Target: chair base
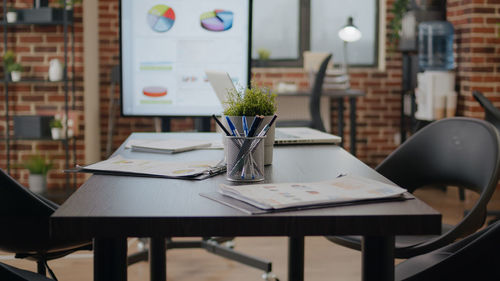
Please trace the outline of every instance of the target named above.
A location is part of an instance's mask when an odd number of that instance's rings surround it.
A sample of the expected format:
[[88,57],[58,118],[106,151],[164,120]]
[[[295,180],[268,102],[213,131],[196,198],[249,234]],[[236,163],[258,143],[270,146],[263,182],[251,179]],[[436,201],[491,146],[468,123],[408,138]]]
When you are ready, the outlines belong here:
[[[272,273],[272,262],[248,255],[234,250],[231,244],[233,238],[223,237],[213,237],[211,238],[204,238],[200,240],[190,241],[174,241],[170,238],[166,238],[165,242],[167,250],[185,248],[183,249],[192,248],[199,248],[204,249],[208,252],[237,262],[263,271],[266,273],[262,277],[267,280],[278,280]],[[136,253],[129,255],[127,259],[127,265],[129,266],[138,262],[144,261],[148,261],[149,257],[149,249],[146,248]],[[222,245],[224,243],[229,243],[230,246]]]

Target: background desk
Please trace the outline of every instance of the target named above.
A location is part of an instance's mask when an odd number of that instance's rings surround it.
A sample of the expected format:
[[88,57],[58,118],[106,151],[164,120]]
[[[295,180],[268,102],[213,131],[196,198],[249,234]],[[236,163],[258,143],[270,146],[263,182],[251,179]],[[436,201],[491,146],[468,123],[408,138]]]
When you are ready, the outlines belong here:
[[[320,107],[322,119],[326,130],[332,133],[337,134],[343,139],[341,144],[343,147],[344,135],[344,102],[345,98],[348,98],[350,106],[350,151],[354,156],[356,153],[356,98],[365,95],[365,92],[359,90],[349,89],[344,90],[323,90]],[[310,117],[309,106],[309,100],[310,92],[304,91],[299,91],[295,92],[278,93],[277,101],[278,107],[277,113],[280,120],[309,119]],[[333,132],[331,128],[331,115],[330,104],[331,99],[337,100],[338,106],[338,132]]]
[[[289,281],[303,280],[304,248],[304,235],[364,235],[362,279],[391,281],[394,277],[394,260],[393,256],[394,234],[420,235],[440,233],[441,215],[418,199],[398,202],[368,204],[259,215],[249,215],[203,197],[198,193],[215,191],[220,183],[228,183],[223,175],[200,181],[179,180],[153,178],[94,175],[71,196],[50,218],[53,231],[65,237],[94,238],[94,280],[126,280],[126,237],[151,237],[153,254],[150,264],[155,274],[151,280],[165,280],[165,237],[254,236],[289,236]],[[341,173],[349,173],[388,182],[385,178],[341,148],[333,145],[293,145],[275,147],[273,165],[266,167],[266,182],[304,182],[328,180]],[[131,152],[123,149],[123,144],[117,153],[130,158],[162,159],[166,161],[192,161],[202,159],[220,160],[224,154],[222,150],[200,150],[171,155],[164,155]],[[144,138],[165,138],[173,134],[142,134],[132,134],[131,139]],[[191,136],[221,138],[219,134],[175,134],[181,137]]]

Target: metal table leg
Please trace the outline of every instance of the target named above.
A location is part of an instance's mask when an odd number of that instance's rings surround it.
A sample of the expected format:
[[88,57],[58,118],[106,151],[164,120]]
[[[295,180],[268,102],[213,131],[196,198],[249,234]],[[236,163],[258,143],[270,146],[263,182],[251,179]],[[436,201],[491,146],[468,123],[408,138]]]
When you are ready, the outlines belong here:
[[94,239],[94,281],[120,281],[127,280],[127,242],[125,237],[115,238],[101,238],[99,237]]
[[394,236],[385,237],[379,236],[364,236],[362,242],[362,281],[394,281],[394,246],[395,240]]
[[297,237],[289,237],[289,247],[288,270],[288,281],[304,281],[304,236],[299,236]]
[[150,281],[166,281],[166,243],[164,237],[151,237],[150,240],[149,254],[150,272]]

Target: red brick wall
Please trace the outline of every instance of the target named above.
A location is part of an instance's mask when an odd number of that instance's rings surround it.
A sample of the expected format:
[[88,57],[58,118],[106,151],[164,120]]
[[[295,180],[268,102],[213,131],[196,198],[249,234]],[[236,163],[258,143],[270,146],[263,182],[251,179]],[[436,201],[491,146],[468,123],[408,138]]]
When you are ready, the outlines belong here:
[[457,82],[459,89],[459,108],[461,115],[472,117],[482,118],[484,114],[482,109],[472,96],[472,90],[480,90],[487,97],[492,100],[496,107],[500,107],[500,1],[496,0],[478,0],[470,1],[448,0],[447,18],[454,25],[455,31],[457,74]]
[[[24,66],[23,79],[39,79],[48,80],[49,61],[54,58],[58,58],[64,64],[64,45],[63,26],[42,26],[20,25],[8,28],[8,49],[16,52],[16,60]],[[42,115],[48,112],[57,113],[63,113],[65,108],[64,82],[38,82],[32,83],[25,82],[8,85],[10,120],[8,125],[10,129],[10,135],[13,135],[13,126],[12,115]],[[40,141],[16,140],[10,142],[10,158],[11,174],[27,186],[28,170],[19,167],[30,155],[41,154],[52,160],[55,168],[48,173],[48,188],[61,188],[66,185],[65,176],[62,171],[65,165],[66,154],[63,141]],[[75,65],[75,99],[70,94],[68,100],[70,107],[74,101],[78,124],[83,124],[83,58],[82,11],[80,7],[74,9],[75,21],[74,27],[75,33],[75,57],[73,62],[69,56],[68,66]],[[3,101],[0,105],[0,150],[0,167],[5,169],[7,164],[6,148],[4,140],[6,132],[5,104]],[[25,9],[32,8],[34,1],[28,0],[8,1],[17,9]],[[84,159],[83,137],[79,135],[76,139],[76,159]],[[5,94],[4,83],[0,84],[0,100],[5,101]],[[2,40],[0,47],[0,53],[4,55],[3,28],[1,28]],[[70,162],[72,167],[74,158],[70,150]],[[4,73],[2,69],[0,76],[3,82]],[[79,182],[84,179],[80,175]]]

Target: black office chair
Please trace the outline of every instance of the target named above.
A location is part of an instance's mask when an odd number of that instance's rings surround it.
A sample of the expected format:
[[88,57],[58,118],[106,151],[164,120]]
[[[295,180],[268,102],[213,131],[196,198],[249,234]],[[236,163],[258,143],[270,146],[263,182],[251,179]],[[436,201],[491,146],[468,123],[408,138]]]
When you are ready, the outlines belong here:
[[[486,215],[486,207],[497,185],[500,163],[500,139],[498,131],[489,123],[478,119],[456,117],[437,121],[421,129],[386,158],[376,169],[380,173],[395,183],[411,192],[421,187],[436,184],[458,186],[476,192],[481,195],[470,212],[455,226],[443,225],[442,234],[434,236],[396,236],[395,258],[408,258],[430,252],[453,242],[457,239],[473,233],[483,225]],[[354,249],[360,250],[361,240],[359,236],[336,236],[327,238],[333,242]]]
[[[477,91],[473,91],[473,96],[479,103],[484,109],[485,113],[485,120],[489,122],[495,126],[500,133],[500,109],[499,109],[492,104],[490,100],[485,97],[481,92]],[[488,215],[495,216],[495,217],[492,221],[500,220],[500,211],[490,210],[489,209],[488,214]]]
[[500,280],[500,222],[497,222],[484,229],[461,240],[423,255],[417,256],[409,259],[397,265],[395,269],[395,280],[402,281],[422,280],[431,281],[454,280]]
[[0,263],[0,280],[11,281],[53,281],[53,279],[50,279],[40,274],[17,268],[14,267],[3,263]]
[[323,84],[326,72],[327,67],[332,55],[330,54],[323,60],[317,73],[316,72],[315,80],[312,91],[309,101],[309,109],[311,117],[311,120],[289,120],[277,121],[276,127],[308,127],[316,129],[322,131],[326,131],[321,117],[320,110],[320,104],[322,92]]
[[0,169],[0,221],[2,224],[2,229],[0,232],[0,249],[7,252],[15,253],[15,258],[24,258],[37,261],[37,269],[39,274],[45,275],[47,267],[52,278],[55,279],[53,272],[47,266],[47,261],[62,257],[78,250],[92,250],[92,245],[90,241],[85,241],[75,240],[70,237],[63,240],[54,240],[50,234],[49,225],[49,217],[58,207],[58,205],[45,198],[26,189],[11,177],[4,171]]
[[500,131],[500,109],[496,108],[481,92],[477,91],[473,91],[473,95],[474,97],[484,109],[485,113],[485,120],[491,123]]

